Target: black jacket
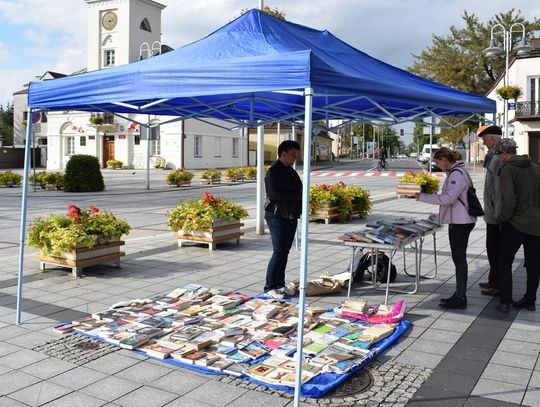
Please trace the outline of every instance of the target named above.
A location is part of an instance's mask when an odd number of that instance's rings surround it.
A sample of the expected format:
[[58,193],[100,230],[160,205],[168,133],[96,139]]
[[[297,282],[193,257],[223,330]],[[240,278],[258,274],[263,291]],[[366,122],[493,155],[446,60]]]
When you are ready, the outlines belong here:
[[286,219],[296,219],[300,218],[302,207],[302,182],[296,170],[289,166],[286,166],[278,159],[270,168],[265,178],[266,197],[265,207],[266,217],[280,217]]

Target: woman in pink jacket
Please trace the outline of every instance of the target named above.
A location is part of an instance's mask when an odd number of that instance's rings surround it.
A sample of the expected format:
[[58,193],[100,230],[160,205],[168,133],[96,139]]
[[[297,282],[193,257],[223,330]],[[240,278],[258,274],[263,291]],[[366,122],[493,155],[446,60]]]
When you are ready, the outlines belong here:
[[461,159],[461,154],[443,146],[435,153],[434,158],[439,168],[447,172],[446,177],[440,194],[428,194],[422,193],[416,194],[416,199],[422,202],[439,205],[439,216],[441,224],[449,224],[448,233],[452,259],[455,266],[456,284],[456,291],[451,297],[441,299],[439,307],[450,309],[465,309],[467,305],[466,292],[467,285],[468,267],[466,256],[466,251],[470,234],[475,225],[476,217],[469,215],[468,210],[467,191],[472,181]]

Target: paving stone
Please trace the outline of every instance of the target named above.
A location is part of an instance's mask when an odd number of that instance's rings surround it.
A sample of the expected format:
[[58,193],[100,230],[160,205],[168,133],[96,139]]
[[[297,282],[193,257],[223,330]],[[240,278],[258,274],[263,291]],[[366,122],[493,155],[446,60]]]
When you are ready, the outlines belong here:
[[237,387],[228,385],[224,383],[211,381],[204,384],[193,390],[187,394],[188,397],[200,401],[213,405],[219,406],[228,404],[244,394],[247,390]]
[[81,389],[80,392],[106,401],[113,401],[133,391],[142,386],[138,383],[136,383],[114,376],[110,376]]
[[12,398],[32,406],[40,406],[63,396],[73,391],[72,390],[49,382],[43,381],[13,393],[9,395]]
[[32,385],[40,381],[40,379],[34,376],[18,371],[13,371],[0,376],[0,396],[8,395],[18,390]]
[[504,382],[481,378],[476,385],[471,394],[476,396],[508,402],[520,404],[525,393],[526,387],[522,385],[518,385]]
[[114,374],[130,367],[140,362],[136,359],[121,355],[116,352],[114,352],[101,357],[97,359],[85,364],[84,366],[98,371],[109,374]]
[[46,407],[77,407],[79,406],[84,407],[100,407],[105,405],[112,406],[112,404],[108,404],[106,401],[102,400],[77,392],[73,392],[51,402],[46,404]]
[[77,367],[76,365],[54,358],[46,358],[23,368],[22,371],[31,375],[38,377],[42,379],[47,379],[62,373],[73,369]]
[[114,401],[118,405],[128,407],[161,407],[176,399],[179,396],[162,390],[147,386],[143,386],[130,393]]
[[25,404],[24,404],[16,400],[10,398],[6,396],[2,396],[1,398],[0,396],[0,406],[5,407],[26,407],[29,405]]
[[482,379],[486,379],[495,380],[511,384],[522,385],[526,382],[527,384],[532,373],[530,370],[524,369],[508,366],[504,366],[490,363],[486,367],[482,375]]
[[107,374],[91,369],[84,367],[76,367],[76,368],[51,378],[50,381],[57,384],[74,390],[78,390],[89,385],[107,377]]
[[120,371],[116,375],[125,379],[144,384],[150,383],[164,376],[172,371],[167,365],[163,364],[157,364],[149,363],[144,361],[128,367]]

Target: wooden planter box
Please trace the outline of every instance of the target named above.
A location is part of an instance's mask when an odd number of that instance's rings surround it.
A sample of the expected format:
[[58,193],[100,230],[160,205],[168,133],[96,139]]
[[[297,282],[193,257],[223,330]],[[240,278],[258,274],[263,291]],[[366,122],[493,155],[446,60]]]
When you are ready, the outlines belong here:
[[170,186],[183,187],[189,187],[191,184],[190,180],[185,182],[173,183],[169,183]]
[[203,184],[220,184],[221,180],[219,179],[214,179],[200,178],[200,183]]
[[243,177],[224,177],[224,180],[227,182],[243,182],[245,181],[245,177],[241,176]]
[[338,217],[338,206],[332,203],[333,204],[328,204],[318,209],[312,214],[310,214],[310,220],[316,220],[320,219],[324,220],[325,224],[329,224],[331,220]]
[[400,182],[397,184],[397,188],[396,192],[398,196],[413,197],[416,193],[420,193],[421,191],[421,185],[420,185],[413,183],[408,183]]
[[83,247],[77,248],[74,252],[65,253],[61,256],[56,256],[40,254],[36,256],[40,262],[40,270],[45,270],[45,265],[48,264],[56,266],[71,268],[72,272],[75,277],[81,277],[82,271],[84,267],[107,263],[115,263],[116,267],[120,268],[120,257],[125,256],[124,252],[120,251],[120,246],[124,245],[125,241],[114,241],[95,245],[91,248]]
[[236,240],[237,244],[239,244],[239,238],[244,234],[240,229],[244,224],[238,221],[227,221],[215,220],[211,227],[193,231],[187,232],[180,230],[176,233],[178,241],[178,246],[181,247],[184,242],[192,242],[208,244],[210,250],[215,250],[217,245],[215,244],[230,240]]

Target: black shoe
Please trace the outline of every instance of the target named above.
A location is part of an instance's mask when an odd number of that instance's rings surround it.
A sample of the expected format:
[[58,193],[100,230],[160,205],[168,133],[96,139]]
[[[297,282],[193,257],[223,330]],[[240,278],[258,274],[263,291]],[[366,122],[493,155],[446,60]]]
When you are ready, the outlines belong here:
[[482,282],[478,284],[480,288],[487,289],[492,288],[490,284],[486,282],[487,283]]
[[531,301],[525,298],[525,297],[520,300],[516,302],[513,303],[514,307],[521,309],[525,309],[531,311],[535,311],[536,308],[535,305],[534,301]]
[[496,308],[501,312],[504,313],[508,313],[510,309],[510,304],[504,303],[503,304],[502,302],[498,304]]
[[442,302],[438,305],[442,308],[449,309],[465,309],[467,306],[467,300],[465,296],[461,297],[458,297],[454,294],[455,295],[446,300],[446,302]]
[[453,295],[447,298],[441,298],[440,300],[440,304],[447,304],[448,302],[453,300],[456,296],[455,292]]
[[498,289],[494,288],[488,288],[490,289],[482,290],[481,289],[481,293],[482,295],[495,296],[500,296],[500,292]]

